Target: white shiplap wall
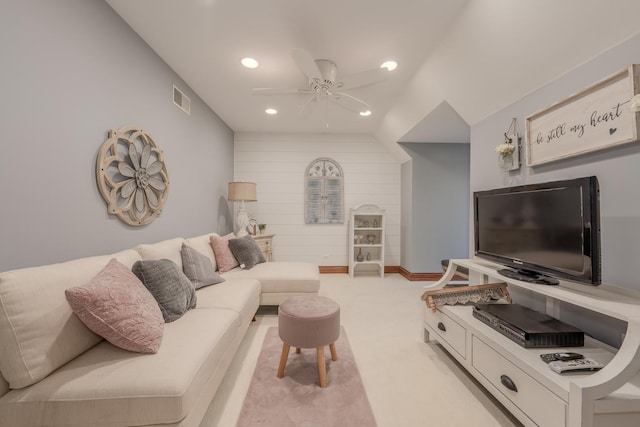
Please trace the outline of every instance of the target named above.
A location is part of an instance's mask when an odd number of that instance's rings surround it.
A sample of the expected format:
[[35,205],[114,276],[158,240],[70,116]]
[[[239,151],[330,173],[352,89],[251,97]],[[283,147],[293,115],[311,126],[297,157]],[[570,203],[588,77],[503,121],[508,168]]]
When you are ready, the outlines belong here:
[[[386,253],[385,266],[400,266],[401,161],[370,136],[360,135],[298,134],[271,134],[237,133],[234,138],[234,179],[238,181],[251,181],[257,183],[258,202],[246,204],[250,216],[254,216],[258,222],[267,224],[267,232],[275,234],[273,252],[275,261],[307,261],[323,266],[348,266],[348,230],[349,208],[361,203],[375,203],[386,209]],[[344,224],[305,224],[303,215],[304,199],[304,173],[310,162],[319,157],[329,157],[340,164],[344,173],[344,183],[345,219]]]

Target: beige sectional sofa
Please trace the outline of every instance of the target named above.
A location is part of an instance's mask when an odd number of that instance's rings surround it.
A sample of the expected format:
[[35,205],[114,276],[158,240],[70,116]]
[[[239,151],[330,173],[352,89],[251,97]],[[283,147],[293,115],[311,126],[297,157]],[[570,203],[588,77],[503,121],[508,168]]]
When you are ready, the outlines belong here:
[[215,260],[208,234],[188,239],[178,238],[152,244],[146,244],[114,254],[79,259],[58,264],[9,271],[0,274],[0,426],[27,426],[104,427],[133,426],[198,426],[216,392],[259,305],[278,304],[290,296],[319,292],[319,268],[313,264],[277,262],[259,264],[250,270],[235,269],[223,274],[224,282],[196,290],[197,305],[176,321],[165,324],[163,340],[158,352],[154,354],[133,353],[114,346],[89,330],[72,311],[65,298],[65,289],[84,284],[97,274],[113,257],[130,268],[137,260],[170,259],[182,268],[180,249],[183,242],[209,257],[215,266]]

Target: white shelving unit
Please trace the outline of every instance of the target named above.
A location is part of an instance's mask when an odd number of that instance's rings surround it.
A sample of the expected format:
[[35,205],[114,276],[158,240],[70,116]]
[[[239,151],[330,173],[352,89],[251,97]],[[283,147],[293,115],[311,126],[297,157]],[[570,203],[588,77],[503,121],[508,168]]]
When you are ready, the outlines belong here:
[[[469,268],[470,277],[479,276],[482,283],[506,282],[509,288],[514,287],[545,297],[547,314],[557,318],[562,303],[569,303],[595,313],[599,313],[625,322],[627,326],[625,338],[618,350],[590,337],[585,330],[585,347],[559,348],[524,348],[474,317],[470,305],[441,306],[435,313],[425,306],[424,315],[425,343],[434,338],[490,392],[526,426],[610,427],[640,426],[640,296],[638,292],[605,285],[595,287],[562,281],[559,286],[543,286],[506,278],[496,272],[502,266],[479,259],[467,260],[451,260],[448,268],[440,281],[427,288],[433,290],[442,288],[453,278],[457,266]],[[606,367],[595,373],[556,374],[539,357],[541,353],[575,351],[604,363]]]
[[355,274],[356,267],[361,266],[374,266],[378,268],[380,277],[384,277],[385,241],[385,210],[374,204],[360,204],[350,209],[349,228],[349,274],[352,279]]

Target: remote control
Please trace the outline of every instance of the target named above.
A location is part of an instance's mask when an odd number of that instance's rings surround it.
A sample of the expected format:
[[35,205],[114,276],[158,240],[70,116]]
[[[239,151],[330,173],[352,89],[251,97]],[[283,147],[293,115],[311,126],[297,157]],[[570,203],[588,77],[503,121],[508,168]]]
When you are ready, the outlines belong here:
[[554,361],[549,363],[548,367],[555,372],[560,373],[583,371],[596,371],[602,368],[604,365],[601,363],[589,358],[585,358],[581,359],[578,359],[566,361]]
[[560,353],[548,353],[539,355],[545,363],[549,363],[553,361],[566,361],[585,358],[582,354],[571,352],[564,352]]

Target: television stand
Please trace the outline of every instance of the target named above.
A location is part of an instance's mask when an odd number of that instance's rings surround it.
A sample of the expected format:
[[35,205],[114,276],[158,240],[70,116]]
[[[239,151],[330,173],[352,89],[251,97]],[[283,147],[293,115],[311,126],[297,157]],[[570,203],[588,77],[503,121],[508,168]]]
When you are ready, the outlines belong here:
[[530,283],[545,285],[559,285],[559,280],[552,277],[537,273],[538,272],[532,272],[525,270],[516,270],[508,268],[498,269],[499,274],[505,277],[522,281]]
[[[637,427],[640,423],[640,292],[609,286],[605,284],[595,287],[560,280],[559,286],[543,286],[511,278],[506,280],[511,296],[516,294],[542,297],[545,302],[546,314],[559,319],[563,308],[570,304],[591,312],[621,320],[627,327],[619,350],[590,337],[587,329],[584,347],[560,348],[524,348],[474,317],[471,305],[446,305],[438,307],[435,312],[424,305],[424,328],[425,342],[435,340],[517,418],[526,426],[607,427]],[[484,260],[451,260],[441,280],[426,289],[431,290],[441,289],[453,278],[458,267],[469,269],[470,284],[486,284],[506,281],[498,271],[503,266]],[[560,374],[554,373],[540,357],[542,353],[575,351],[606,365],[601,371]]]

